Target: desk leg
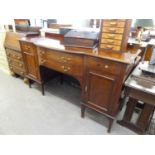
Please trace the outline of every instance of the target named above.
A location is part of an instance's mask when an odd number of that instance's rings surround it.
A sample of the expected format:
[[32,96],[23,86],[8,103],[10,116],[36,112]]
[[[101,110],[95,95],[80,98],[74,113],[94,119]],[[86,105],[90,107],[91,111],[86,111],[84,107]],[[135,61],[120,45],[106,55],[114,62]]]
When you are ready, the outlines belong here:
[[27,80],[29,87],[30,89],[31,87],[31,81],[32,80],[28,79]]
[[41,83],[41,90],[43,97],[45,95],[44,88],[44,83]]
[[111,128],[113,123],[113,119],[109,119],[109,124],[107,132],[110,133],[111,132]]
[[81,116],[83,119],[85,115],[85,111],[86,107],[85,106],[81,104]]

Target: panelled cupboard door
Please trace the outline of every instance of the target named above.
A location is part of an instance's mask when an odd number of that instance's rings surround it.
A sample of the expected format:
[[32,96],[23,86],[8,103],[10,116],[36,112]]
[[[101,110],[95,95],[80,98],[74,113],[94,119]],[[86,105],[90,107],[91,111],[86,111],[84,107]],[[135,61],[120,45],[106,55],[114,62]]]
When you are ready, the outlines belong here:
[[24,51],[23,53],[24,57],[24,60],[26,64],[26,73],[28,76],[33,78],[34,79],[39,79],[38,67],[36,57],[34,54],[28,53]]
[[89,104],[95,108],[96,108],[103,111],[108,113],[110,108],[111,108],[112,100],[116,87],[116,77],[112,75],[108,74],[104,74],[99,72],[93,71],[88,70],[87,73],[87,80],[85,88],[86,98],[86,103]]

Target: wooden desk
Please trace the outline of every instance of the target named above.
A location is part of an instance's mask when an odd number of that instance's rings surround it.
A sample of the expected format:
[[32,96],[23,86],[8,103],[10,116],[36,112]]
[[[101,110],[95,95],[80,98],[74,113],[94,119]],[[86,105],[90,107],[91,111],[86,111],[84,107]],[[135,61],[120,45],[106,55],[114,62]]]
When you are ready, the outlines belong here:
[[109,123],[108,132],[110,132],[111,126],[117,114],[119,107],[119,100],[124,79],[130,66],[134,66],[137,57],[139,53],[132,54],[130,53],[120,53],[103,50],[98,51],[94,53],[90,53],[82,51],[67,50],[59,41],[41,37],[34,38],[24,38],[20,40],[21,47],[24,60],[26,68],[26,77],[39,83],[42,87],[42,91],[44,92],[43,87],[44,82],[41,75],[40,68],[42,66],[46,67],[61,73],[69,75],[73,77],[78,80],[81,86],[81,115],[83,118],[86,107],[90,108],[104,115],[109,119]]
[[[138,68],[140,67],[144,64],[140,63],[133,72],[131,76],[129,77],[125,83],[125,91],[126,97],[129,97],[129,101],[128,101],[125,113],[123,117],[123,120],[117,122],[120,124],[140,134],[144,134],[148,127],[154,112],[155,106],[155,75],[153,76],[144,75],[140,69]],[[133,123],[131,120],[136,106],[138,102],[139,101],[140,101],[144,102],[143,106],[144,106],[140,113],[136,122],[137,123]],[[148,62],[145,62],[146,65],[148,65]]]

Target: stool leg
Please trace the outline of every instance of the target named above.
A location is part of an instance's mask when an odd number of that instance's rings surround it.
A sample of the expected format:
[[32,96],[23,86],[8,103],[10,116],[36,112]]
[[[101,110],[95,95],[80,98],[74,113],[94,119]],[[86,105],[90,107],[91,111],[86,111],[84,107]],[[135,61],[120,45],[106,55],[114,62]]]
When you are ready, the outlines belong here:
[[151,105],[145,103],[144,108],[142,111],[136,124],[141,130],[142,133],[144,134],[146,130],[149,125],[150,120],[152,115],[154,111],[154,107]]
[[83,105],[81,105],[81,117],[84,118],[85,114],[85,109],[87,108]]

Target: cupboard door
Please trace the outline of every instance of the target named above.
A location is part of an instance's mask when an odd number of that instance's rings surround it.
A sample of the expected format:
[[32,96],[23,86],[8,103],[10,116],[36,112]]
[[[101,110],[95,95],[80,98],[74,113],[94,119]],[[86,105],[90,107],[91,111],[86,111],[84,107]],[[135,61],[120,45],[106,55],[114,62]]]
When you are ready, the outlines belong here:
[[112,75],[108,74],[99,73],[95,71],[88,71],[87,76],[87,83],[85,88],[87,104],[89,104],[95,108],[96,108],[105,112],[108,112],[111,106],[111,100],[113,97],[116,84],[116,77]]
[[23,52],[24,58],[24,60],[26,64],[26,73],[28,77],[29,75],[29,77],[34,79],[39,80],[39,75],[37,62],[36,58],[37,59],[35,55],[34,54],[26,53],[28,52]]

